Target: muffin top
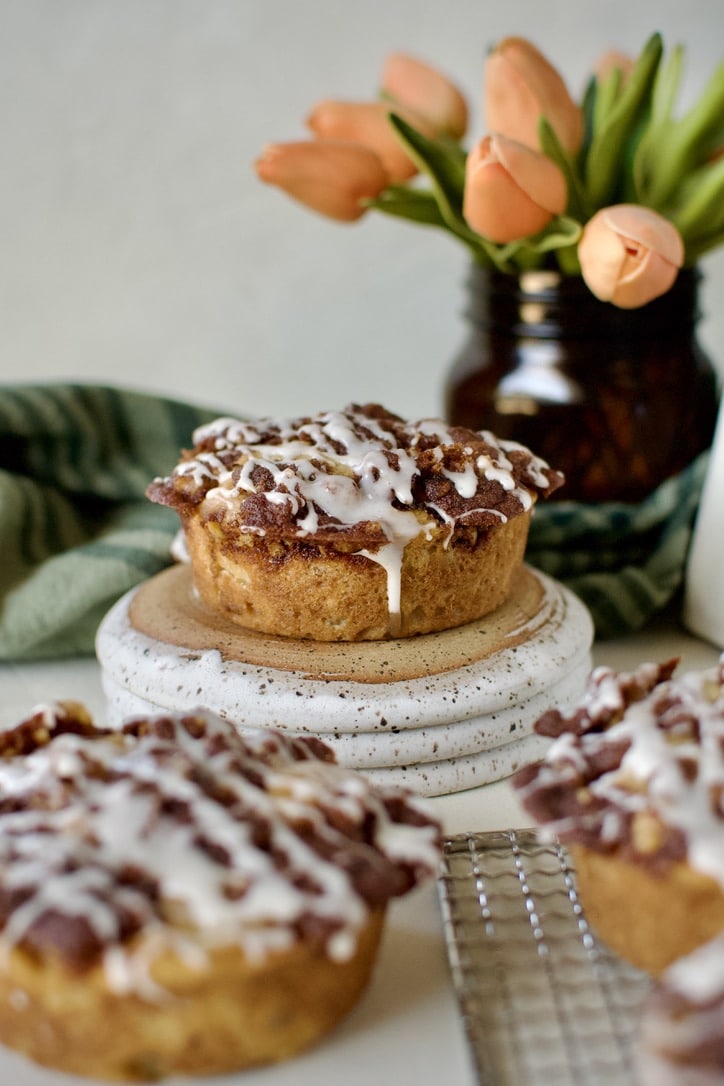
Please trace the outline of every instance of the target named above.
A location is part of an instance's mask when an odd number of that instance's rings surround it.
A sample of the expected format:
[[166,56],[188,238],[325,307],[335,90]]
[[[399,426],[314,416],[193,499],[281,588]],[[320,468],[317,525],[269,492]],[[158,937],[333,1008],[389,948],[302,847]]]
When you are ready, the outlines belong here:
[[288,420],[265,419],[250,423],[224,417],[198,429],[193,436],[194,445],[168,477],[155,479],[146,492],[153,501],[175,507],[183,519],[204,503],[204,515],[234,529],[275,539],[312,537],[317,542],[336,542],[342,538],[348,546],[381,546],[390,541],[405,542],[442,524],[452,533],[458,525],[484,529],[530,509],[537,496],[546,496],[563,483],[563,477],[522,445],[432,419],[407,422],[378,405],[352,405],[344,410]]
[[543,715],[534,726],[538,734],[554,739],[542,762],[519,771],[513,783],[527,812],[552,835],[564,842],[576,842],[598,851],[613,851],[653,869],[665,869],[672,861],[684,861],[724,886],[724,653],[716,668],[675,677],[676,659],[662,664],[643,664],[632,672],[618,674],[606,667],[593,670],[580,705],[568,715],[555,709]]
[[121,990],[148,983],[149,948],[197,954],[209,946],[238,944],[252,959],[290,947],[299,939],[317,941],[330,957],[342,960],[354,953],[357,933],[371,912],[435,872],[439,854],[439,828],[422,802],[401,789],[372,786],[360,775],[337,766],[329,749],[317,740],[292,738],[266,730],[237,731],[232,725],[208,713],[133,718],[118,731],[97,727],[79,704],[60,703],[37,708],[29,718],[0,735],[0,928],[5,945],[18,945],[31,954],[50,952],[78,971],[103,963],[111,985]]
[[717,1005],[720,1009],[719,1022],[720,1029],[719,1040],[720,1050],[724,1054],[724,964],[724,932],[672,963],[664,973],[658,986],[664,999],[668,997],[671,1006],[680,1008],[684,1006],[707,1008]]
[[639,1054],[640,1083],[644,1086],[661,1086],[666,1082],[695,1082],[700,1086],[721,1083],[721,1073],[724,1066],[724,933],[673,962],[653,986],[643,1004],[640,1021]]

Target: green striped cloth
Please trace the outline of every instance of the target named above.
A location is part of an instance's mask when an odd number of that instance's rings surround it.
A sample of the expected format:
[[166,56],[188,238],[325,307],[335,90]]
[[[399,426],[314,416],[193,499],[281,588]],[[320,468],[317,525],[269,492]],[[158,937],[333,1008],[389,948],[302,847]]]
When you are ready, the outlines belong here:
[[597,639],[605,639],[642,628],[672,601],[682,585],[690,540],[709,459],[709,452],[698,457],[681,473],[665,482],[638,504],[602,503],[593,505],[553,501],[536,506],[528,542],[527,562],[566,584],[579,596],[592,612]]
[[97,624],[118,596],[169,564],[169,546],[179,525],[175,512],[149,503],[143,493],[152,476],[168,471],[177,462],[180,449],[188,445],[193,428],[218,414],[176,401],[108,387],[66,384],[47,386],[17,385],[0,388],[0,660],[39,659],[91,653]]
[[[62,384],[0,386],[0,660],[41,659],[91,653],[100,618],[120,595],[169,564],[169,548],[179,525],[175,512],[148,502],[144,490],[153,476],[169,472],[196,427],[220,413],[174,400],[106,386]],[[706,465],[704,456],[640,504],[587,506],[552,502],[539,504],[532,524],[527,561],[572,587],[591,609],[599,638],[642,626],[673,597],[681,583],[685,559]]]

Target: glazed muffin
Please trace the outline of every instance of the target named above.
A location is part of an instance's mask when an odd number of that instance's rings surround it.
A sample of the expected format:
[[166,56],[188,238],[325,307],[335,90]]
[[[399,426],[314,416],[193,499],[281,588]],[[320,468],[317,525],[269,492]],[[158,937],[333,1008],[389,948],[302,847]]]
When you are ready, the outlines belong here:
[[724,1078],[724,932],[718,937],[675,962],[668,968],[645,1001],[642,1011],[637,1064],[639,1086],[720,1086]]
[[318,1041],[355,1005],[370,978],[387,902],[435,872],[439,854],[439,828],[420,801],[398,789],[372,788],[362,777],[337,767],[323,744],[264,731],[243,733],[207,713],[131,719],[118,731],[96,727],[80,705],[62,703],[44,707],[0,737],[0,1040],[40,1063],[75,1074],[107,1079],[156,1079],[168,1074],[207,1075],[285,1059]]
[[654,975],[724,929],[724,655],[716,669],[674,677],[676,662],[642,665],[630,673],[618,674],[605,667],[593,671],[580,706],[568,715],[553,709],[537,720],[535,731],[553,740],[542,762],[522,769],[513,780],[524,807],[548,836],[555,836],[571,849],[586,915],[605,943],[629,961]]
[[533,503],[562,484],[563,477],[521,445],[433,420],[406,421],[376,405],[350,406],[346,410],[297,419],[248,422],[222,418],[194,432],[194,445],[168,477],[155,479],[146,491],[152,501],[174,507],[180,516],[196,589],[203,603],[213,612],[263,634],[324,641],[374,640],[437,631],[465,624],[497,608],[508,597],[513,577],[522,564]]

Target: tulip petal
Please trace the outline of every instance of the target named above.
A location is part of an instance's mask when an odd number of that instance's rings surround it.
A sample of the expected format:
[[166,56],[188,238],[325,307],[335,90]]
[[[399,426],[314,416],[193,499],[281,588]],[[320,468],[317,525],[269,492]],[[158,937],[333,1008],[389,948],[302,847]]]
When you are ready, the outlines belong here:
[[612,300],[619,308],[636,308],[668,292],[676,279],[679,269],[656,253],[649,250],[637,253],[634,258],[627,260],[623,267],[621,276]]
[[606,81],[614,72],[619,71],[622,83],[628,80],[634,69],[635,61],[631,56],[615,49],[609,49],[600,56],[595,65],[594,70],[596,77],[599,81]]
[[673,224],[652,210],[636,204],[622,204],[602,209],[601,214],[609,228],[634,240],[646,247],[653,249],[666,259],[678,267],[684,263],[684,244],[680,234]]
[[625,249],[618,234],[609,230],[601,230],[592,218],[585,228],[578,249],[578,254],[583,278],[592,293],[602,301],[612,301],[625,259]]
[[567,190],[566,181],[560,169],[547,157],[522,144],[497,134],[492,140],[496,155],[518,185],[536,203],[553,215],[559,215],[565,211],[567,202]]
[[307,125],[318,138],[357,142],[373,150],[381,160],[390,180],[395,183],[407,180],[417,173],[417,168],[405,151],[389,122],[387,106],[379,102],[353,102],[328,99],[320,102],[314,107],[307,119]]
[[378,156],[371,150],[359,144],[329,140],[316,140],[268,145],[255,164],[257,175],[264,182],[278,186],[290,196],[314,210],[338,221],[353,221],[360,218],[366,211],[363,200],[376,197],[388,185],[388,177]]
[[514,140],[534,148],[539,147],[537,127],[541,111],[539,104],[528,85],[502,54],[493,53],[486,62],[484,88],[485,118],[488,129],[502,133]]
[[578,254],[583,278],[595,296],[623,308],[636,308],[667,292],[673,284],[684,259],[684,243],[673,224],[652,210],[636,205],[617,205],[601,210],[587,223],[578,247]]
[[[541,205],[524,187],[532,171],[527,160],[519,178],[507,166],[506,159],[517,165],[517,151],[521,146],[494,136],[489,136],[481,140],[469,153],[466,165],[466,178],[463,202],[463,214],[470,227],[492,242],[503,244],[537,234],[550,222],[554,212]],[[521,149],[539,160],[544,157],[529,149]],[[549,163],[552,170],[559,174],[557,167]],[[540,187],[537,178],[533,187]]]
[[382,72],[381,89],[395,104],[406,106],[421,117],[425,117],[433,127],[435,135],[447,134],[458,140],[463,136],[467,127],[468,113],[466,100],[456,85],[436,69],[416,58],[405,53],[395,52],[387,57]]
[[576,152],[583,142],[584,128],[582,111],[570,95],[563,79],[557,70],[538,49],[524,38],[510,37],[499,42],[486,61],[484,84],[486,122],[490,130],[500,132],[530,147],[541,150],[537,127],[541,116],[545,116],[565,149],[572,153]]

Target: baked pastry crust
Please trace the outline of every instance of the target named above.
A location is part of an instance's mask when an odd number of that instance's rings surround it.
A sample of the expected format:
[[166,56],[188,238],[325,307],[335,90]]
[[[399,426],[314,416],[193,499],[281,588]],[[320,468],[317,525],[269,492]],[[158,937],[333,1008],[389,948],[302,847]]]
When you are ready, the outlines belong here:
[[270,541],[245,535],[219,546],[214,521],[188,519],[185,534],[193,568],[194,584],[206,607],[247,628],[273,635],[320,641],[359,641],[411,636],[461,626],[498,608],[508,598],[513,577],[522,565],[531,514],[525,512],[511,521],[494,525],[481,536],[475,529],[459,533],[453,544],[447,544],[447,531],[439,527],[432,530],[429,537],[419,536],[406,545],[399,569],[401,606],[399,614],[388,610],[388,577],[386,568],[362,555],[341,550],[330,544],[310,544],[302,540]]
[[677,960],[652,987],[641,1010],[636,1066],[639,1086],[720,1086],[724,1072],[724,931],[685,957]]
[[724,890],[719,882],[698,872],[687,863],[671,862],[662,870],[653,871],[637,865],[633,857],[622,858],[614,852],[606,853],[573,844],[570,848],[587,919],[614,952],[648,973],[658,975],[682,955],[686,955],[724,930]]
[[673,677],[677,661],[642,665],[631,673],[618,675],[606,667],[594,670],[580,705],[568,716],[554,709],[539,719],[534,730],[554,739],[543,761],[518,772],[513,781],[523,804],[543,830],[568,845],[574,858],[581,898],[590,921],[606,944],[632,963],[656,976],[672,963],[724,929],[724,654],[717,669]]
[[154,480],[147,492],[150,499],[178,510],[199,596],[213,612],[265,634],[327,641],[373,640],[439,631],[470,622],[497,608],[507,598],[513,577],[522,563],[534,501],[562,485],[563,477],[521,445],[433,420],[407,422],[376,405],[351,405],[343,411],[291,420],[262,420],[253,424],[223,418],[195,432],[194,445],[170,476]]
[[[332,1030],[358,1002],[370,979],[382,930],[384,909],[369,915],[358,935],[353,957],[342,962],[329,959],[321,945],[302,944],[253,962],[235,945],[207,951],[203,969],[191,968],[182,958],[167,951],[154,958],[149,979],[160,988],[157,1000],[110,991],[105,970],[98,965],[80,976],[52,953],[39,957],[14,948],[0,973],[0,1039],[36,1062],[72,1074],[112,1081],[153,1081],[172,1074],[208,1076],[283,1061],[309,1048]],[[142,959],[155,950],[139,942],[128,950]]]
[[207,713],[135,718],[116,731],[96,727],[80,705],[61,703],[44,707],[0,737],[0,1040],[40,1063],[72,1073],[113,1080],[155,1079],[171,1074],[209,1075],[285,1059],[323,1038],[361,997],[373,968],[387,902],[437,870],[440,830],[423,803],[402,789],[373,787],[357,774],[339,768],[319,740],[290,738],[271,731],[244,732]]

